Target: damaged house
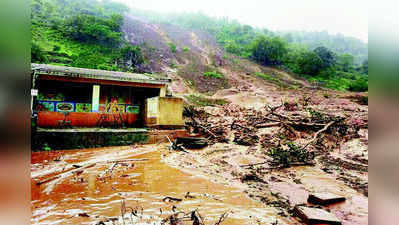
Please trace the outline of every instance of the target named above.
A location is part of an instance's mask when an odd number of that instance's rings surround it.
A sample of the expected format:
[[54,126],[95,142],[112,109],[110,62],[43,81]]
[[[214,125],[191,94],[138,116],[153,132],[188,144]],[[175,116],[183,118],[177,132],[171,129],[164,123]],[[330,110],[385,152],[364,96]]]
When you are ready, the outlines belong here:
[[39,64],[32,64],[32,96],[31,107],[34,117],[36,133],[63,133],[67,132],[82,133],[94,133],[110,131],[118,133],[146,132],[148,127],[163,128],[181,128],[183,124],[182,114],[183,108],[183,99],[174,97],[166,96],[167,85],[171,83],[171,79],[150,74],[140,74],[108,71]]

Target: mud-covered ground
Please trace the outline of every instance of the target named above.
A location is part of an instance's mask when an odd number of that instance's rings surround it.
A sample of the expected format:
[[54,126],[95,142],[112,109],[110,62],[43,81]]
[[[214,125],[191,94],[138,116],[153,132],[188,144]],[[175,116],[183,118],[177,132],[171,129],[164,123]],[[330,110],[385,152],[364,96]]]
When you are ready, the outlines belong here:
[[[323,208],[335,214],[345,225],[368,224],[368,106],[360,104],[364,94],[344,93],[331,91],[306,89],[298,90],[285,90],[264,82],[256,82],[250,78],[232,74],[242,81],[233,87],[216,93],[213,98],[223,98],[232,103],[221,106],[194,107],[191,115],[185,111],[185,120],[190,131],[208,138],[210,145],[204,149],[181,151],[169,149],[169,143],[108,148],[62,151],[32,152],[31,164],[32,190],[32,224],[173,224],[173,218],[178,218],[178,224],[195,224],[192,219],[193,212],[205,224],[216,224],[225,215],[220,224],[304,224],[292,215],[294,205],[307,204],[307,196],[312,193],[329,193],[346,197],[345,202]],[[289,160],[283,160],[270,152],[293,150],[305,155],[305,159],[289,156]]]
[[166,164],[162,159],[172,154],[164,143],[159,145],[147,145],[52,152],[32,152],[32,164],[31,168],[32,184],[32,213],[31,224],[171,224],[169,217],[177,213],[180,218],[188,215],[187,220],[177,224],[193,224],[190,218],[190,213],[194,211],[201,216],[205,224],[214,224],[218,222],[222,215],[227,215],[222,224],[270,224],[280,220],[282,224],[290,224],[286,219],[280,216],[275,208],[253,200],[246,195],[242,186],[214,182],[201,174],[194,171],[189,173]]

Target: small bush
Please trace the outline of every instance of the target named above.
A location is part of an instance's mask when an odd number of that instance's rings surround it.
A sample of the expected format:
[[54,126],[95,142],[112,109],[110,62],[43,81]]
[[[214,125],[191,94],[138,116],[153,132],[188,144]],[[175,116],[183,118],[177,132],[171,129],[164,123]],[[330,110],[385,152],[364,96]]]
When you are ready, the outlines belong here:
[[282,84],[280,80],[279,79],[272,76],[272,75],[256,72],[255,75],[256,76],[262,79],[270,81],[273,83],[278,84],[276,85],[280,85]]
[[360,78],[358,79],[349,85],[349,91],[359,92],[363,92],[368,91],[368,80],[365,78]]
[[57,52],[60,51],[61,47],[58,45],[54,45],[53,50],[53,51]]
[[169,63],[170,68],[175,69],[177,68],[177,65],[174,63]]
[[292,165],[290,164],[298,163],[302,163],[306,164],[308,163],[312,163],[312,162],[314,158],[314,154],[313,153],[299,147],[295,144],[291,142],[289,142],[285,145],[289,148],[282,148],[282,146],[279,146],[275,148],[271,148],[268,153],[269,156],[273,158],[272,165],[277,166],[289,167]]
[[220,79],[224,77],[223,74],[221,74],[215,71],[210,71],[212,72],[207,72],[203,73],[204,76],[210,78],[216,78]]
[[209,106],[220,105],[224,105],[228,103],[226,100],[222,99],[212,99],[199,96],[193,95],[189,95],[191,96],[187,96],[186,99],[193,104],[199,106]]
[[183,52],[188,52],[189,50],[189,48],[187,47],[183,47],[182,51],[183,49]]
[[48,61],[47,55],[46,54],[44,50],[40,45],[35,42],[32,42],[31,45],[31,62],[42,63],[47,63]]
[[173,43],[169,43],[170,49],[170,50],[172,53],[176,53],[177,52],[177,48],[175,44]]

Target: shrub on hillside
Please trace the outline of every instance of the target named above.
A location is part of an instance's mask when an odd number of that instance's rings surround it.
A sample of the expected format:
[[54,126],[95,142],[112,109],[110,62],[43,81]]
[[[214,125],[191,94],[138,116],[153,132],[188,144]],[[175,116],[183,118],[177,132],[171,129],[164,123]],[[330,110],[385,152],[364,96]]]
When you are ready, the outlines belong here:
[[351,91],[358,92],[363,92],[368,91],[368,79],[365,77],[361,77],[363,78],[360,78],[350,84],[348,89]]
[[138,46],[129,45],[124,47],[121,50],[121,56],[125,64],[129,67],[135,67],[143,63],[144,61],[144,59],[142,55],[141,48]]
[[176,53],[177,52],[177,48],[175,44],[173,43],[169,43],[170,49],[170,50],[172,53]]
[[31,62],[40,63],[47,63],[48,61],[47,57],[44,51],[37,43],[33,42],[31,44]]
[[224,77],[223,74],[221,74],[215,71],[210,71],[212,72],[206,72],[202,74],[206,77],[212,78],[216,78],[220,79]]
[[64,34],[73,39],[77,41],[89,43],[96,43],[107,46],[114,47],[118,46],[120,44],[122,35],[120,28],[122,23],[123,17],[120,15],[113,15],[109,17],[101,17],[90,15],[82,14],[67,19],[63,26],[63,30]]

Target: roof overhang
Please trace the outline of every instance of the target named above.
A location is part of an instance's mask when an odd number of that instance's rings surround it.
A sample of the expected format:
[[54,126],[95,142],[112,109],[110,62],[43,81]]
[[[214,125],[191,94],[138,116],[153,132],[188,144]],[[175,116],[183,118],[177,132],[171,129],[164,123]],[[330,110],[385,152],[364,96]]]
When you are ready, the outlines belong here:
[[113,81],[119,83],[136,83],[162,85],[166,85],[171,83],[171,79],[167,78],[159,77],[155,75],[145,74],[130,73],[109,71],[70,67],[50,65],[44,64],[31,64],[31,70],[37,75],[52,76],[61,78],[63,80],[73,81],[75,79],[79,80],[80,79],[86,80],[88,83],[90,80],[97,81],[101,80],[108,81]]

